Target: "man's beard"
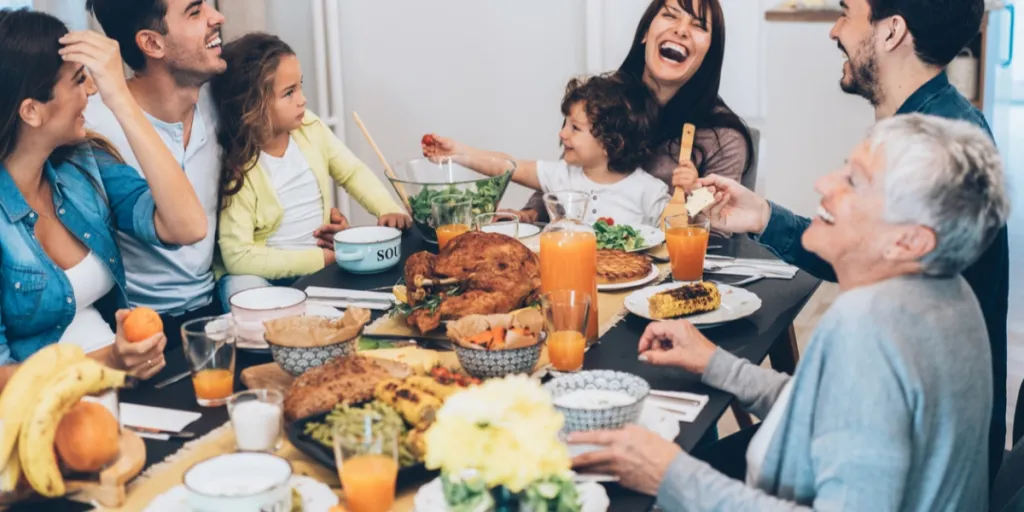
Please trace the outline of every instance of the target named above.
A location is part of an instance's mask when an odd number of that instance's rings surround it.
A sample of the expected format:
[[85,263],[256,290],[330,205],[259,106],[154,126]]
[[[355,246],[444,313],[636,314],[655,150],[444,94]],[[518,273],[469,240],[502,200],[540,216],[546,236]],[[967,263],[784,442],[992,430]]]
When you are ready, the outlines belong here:
[[[219,73],[220,70],[209,68],[204,55],[201,57],[180,59],[172,57],[167,57],[167,64],[171,75],[179,87],[200,87],[206,83]],[[172,51],[168,53],[178,55],[181,53]]]
[[840,84],[842,90],[849,94],[854,94],[866,98],[874,107],[882,102],[882,93],[878,81],[878,68],[876,55],[870,38],[861,46],[859,54],[862,62],[858,63],[843,47],[840,42],[839,48],[847,54],[851,71],[848,76],[845,72]]

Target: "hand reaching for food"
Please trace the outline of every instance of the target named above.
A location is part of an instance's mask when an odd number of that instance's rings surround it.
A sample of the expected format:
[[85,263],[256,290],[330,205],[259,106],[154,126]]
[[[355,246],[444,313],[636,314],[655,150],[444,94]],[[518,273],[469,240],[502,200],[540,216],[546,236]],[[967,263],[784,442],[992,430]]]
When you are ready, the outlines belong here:
[[462,152],[458,143],[450,138],[443,137],[433,134],[425,134],[421,140],[421,148],[424,156],[429,158],[444,157],[453,155]]

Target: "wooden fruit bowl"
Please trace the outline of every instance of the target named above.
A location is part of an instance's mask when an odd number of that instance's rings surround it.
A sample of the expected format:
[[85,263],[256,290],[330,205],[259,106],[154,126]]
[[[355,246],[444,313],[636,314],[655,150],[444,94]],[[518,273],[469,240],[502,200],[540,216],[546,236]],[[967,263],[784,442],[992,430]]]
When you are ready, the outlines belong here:
[[[69,479],[65,481],[68,498],[81,502],[88,503],[96,502],[104,507],[115,508],[122,506],[126,500],[126,484],[142,472],[146,459],[146,449],[143,440],[136,433],[122,428],[120,436],[120,445],[118,458],[107,468],[101,471],[94,480],[81,480]],[[41,500],[40,496],[36,493],[23,481],[19,491],[12,494],[0,496],[0,508],[17,502]]]

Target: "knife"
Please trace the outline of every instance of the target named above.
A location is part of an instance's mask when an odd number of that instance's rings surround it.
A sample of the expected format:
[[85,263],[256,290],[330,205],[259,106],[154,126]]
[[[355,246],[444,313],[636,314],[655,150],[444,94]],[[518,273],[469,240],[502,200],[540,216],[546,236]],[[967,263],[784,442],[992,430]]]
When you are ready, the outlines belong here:
[[185,371],[158,383],[153,387],[156,389],[162,389],[183,379],[191,375],[191,371]]
[[171,438],[180,439],[192,439],[195,437],[195,433],[188,431],[175,432],[153,428],[124,425],[123,428],[136,433],[162,435],[166,435]]

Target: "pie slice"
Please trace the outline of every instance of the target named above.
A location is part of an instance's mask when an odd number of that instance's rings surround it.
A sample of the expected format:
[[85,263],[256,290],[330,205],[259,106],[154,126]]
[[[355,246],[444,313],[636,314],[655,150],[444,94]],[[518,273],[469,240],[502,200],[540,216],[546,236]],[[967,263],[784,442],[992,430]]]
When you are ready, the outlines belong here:
[[639,280],[649,275],[652,268],[652,262],[647,255],[639,253],[631,253],[620,250],[597,250],[597,284],[620,284]]

